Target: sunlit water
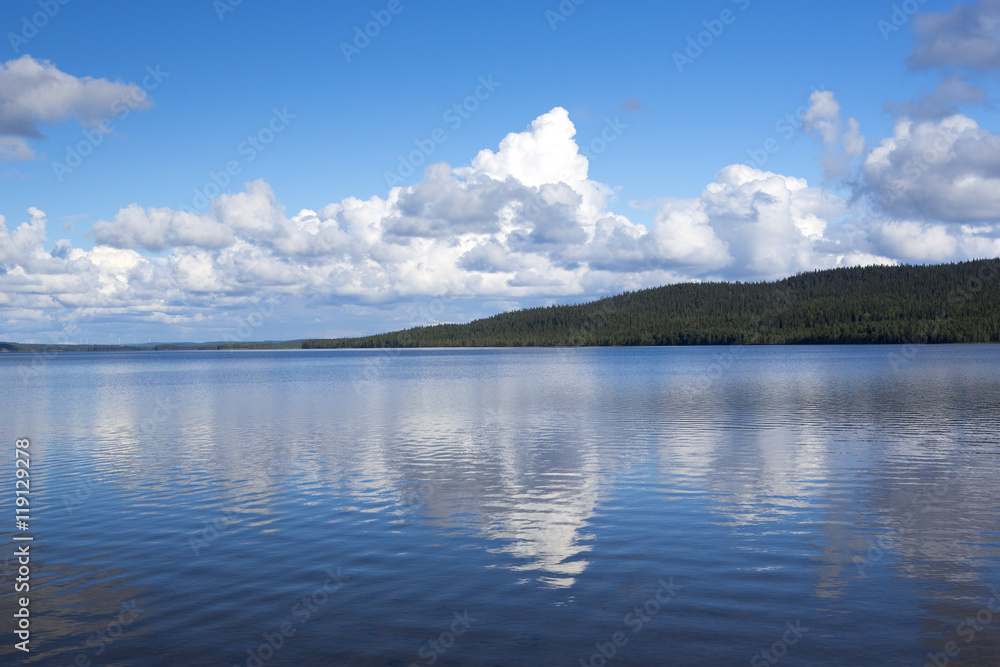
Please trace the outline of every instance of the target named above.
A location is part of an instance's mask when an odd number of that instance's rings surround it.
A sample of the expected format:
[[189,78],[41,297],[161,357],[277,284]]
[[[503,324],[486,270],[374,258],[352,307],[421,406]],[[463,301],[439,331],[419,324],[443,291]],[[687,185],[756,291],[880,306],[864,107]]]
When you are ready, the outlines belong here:
[[[98,353],[0,356],[0,392],[3,438],[3,558],[13,555],[13,448],[17,436],[32,440],[32,659],[40,664],[184,665],[497,664],[542,665],[879,665],[1000,664],[1000,346],[868,347],[822,347]],[[4,663],[24,657],[12,648],[13,570],[7,561],[1,595]]]

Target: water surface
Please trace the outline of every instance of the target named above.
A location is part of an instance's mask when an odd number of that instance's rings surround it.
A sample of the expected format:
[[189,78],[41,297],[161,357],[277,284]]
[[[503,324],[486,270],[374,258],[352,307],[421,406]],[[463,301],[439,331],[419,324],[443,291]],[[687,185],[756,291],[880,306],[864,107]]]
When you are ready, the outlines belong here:
[[[0,412],[9,454],[3,458],[5,508],[13,507],[13,440],[32,438],[32,658],[39,664],[179,665],[183,664],[592,665],[625,665],[924,665],[932,654],[953,665],[1000,665],[1000,597],[1000,346],[816,347],[77,353],[0,356]],[[5,619],[14,605],[9,562],[0,602]],[[12,522],[4,521],[3,543],[11,546]],[[6,639],[0,656],[21,658]]]

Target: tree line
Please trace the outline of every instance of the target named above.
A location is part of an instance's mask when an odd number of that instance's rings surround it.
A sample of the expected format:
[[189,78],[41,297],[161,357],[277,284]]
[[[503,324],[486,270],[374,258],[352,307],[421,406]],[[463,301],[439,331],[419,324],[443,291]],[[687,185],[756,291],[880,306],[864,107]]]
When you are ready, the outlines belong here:
[[592,346],[785,344],[1000,343],[1000,258],[929,266],[873,266],[812,271],[774,282],[678,284],[629,292],[583,304],[533,308],[499,314],[465,324],[440,324],[363,337],[303,340],[302,348]]

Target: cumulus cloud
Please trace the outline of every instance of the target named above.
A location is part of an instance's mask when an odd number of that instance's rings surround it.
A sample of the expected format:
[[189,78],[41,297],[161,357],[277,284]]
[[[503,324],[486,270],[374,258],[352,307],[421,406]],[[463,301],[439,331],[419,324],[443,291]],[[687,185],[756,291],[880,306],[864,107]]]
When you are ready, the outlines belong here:
[[958,4],[946,13],[923,13],[916,16],[914,22],[915,49],[908,59],[908,64],[915,69],[926,69],[951,66],[964,68],[987,69],[1000,67],[1000,0],[981,0],[971,4]]
[[609,186],[588,179],[589,162],[573,139],[576,129],[564,107],[557,107],[533,121],[527,131],[508,134],[501,142],[497,152],[485,148],[477,154],[470,167],[460,169],[455,173],[464,177],[482,175],[499,181],[511,177],[523,185],[539,187],[548,184],[566,184],[581,197],[583,213],[593,219],[599,216],[612,192]]
[[979,226],[962,225],[956,228],[950,225],[909,220],[893,221],[877,221],[872,228],[872,239],[880,250],[907,261],[922,262],[941,262],[961,260],[973,257],[1000,257],[1000,227],[991,225]]
[[0,302],[10,319],[45,321],[82,308],[118,313],[126,312],[131,308],[141,311],[155,307],[170,295],[169,280],[155,274],[153,264],[135,251],[99,246],[89,251],[75,248],[66,240],[59,240],[51,251],[46,251],[46,217],[42,211],[31,207],[28,220],[9,232],[4,219],[0,217]]
[[913,221],[885,221],[876,224],[873,233],[875,238],[883,248],[897,256],[911,260],[941,262],[953,258],[957,249],[958,242],[948,231],[945,225],[929,224]]
[[[853,193],[839,222],[828,226],[825,237],[813,247],[836,253],[842,264],[864,264],[882,262],[943,262],[1000,256],[1000,136],[980,127],[975,120],[954,111],[959,105],[988,105],[985,92],[951,71],[934,91],[904,104],[889,103],[885,109],[897,115],[892,136],[882,139],[856,166],[849,162],[845,181]],[[825,145],[826,159],[843,134],[837,123],[840,111],[832,96],[813,100],[808,130]],[[829,222],[837,215],[824,217]]]
[[644,249],[639,258],[699,278],[752,280],[773,279],[808,270],[858,264],[892,263],[892,259],[870,253],[866,237],[856,238],[844,232],[836,222],[848,214],[848,201],[821,188],[810,187],[805,180],[765,171],[745,165],[732,165],[722,169],[698,198],[666,200],[655,216],[653,227],[635,240]]
[[[572,123],[560,108],[537,119],[525,132],[506,136],[498,151],[482,151],[470,166],[454,169],[443,163],[429,166],[421,182],[366,201],[350,198],[315,211],[306,210],[289,218],[264,181],[248,183],[245,192],[215,198],[211,218],[131,205],[93,228],[98,241],[115,247],[157,250],[173,247],[169,262],[182,288],[216,292],[237,291],[256,282],[267,289],[288,286],[373,301],[446,293],[496,298],[609,293],[625,287],[645,286],[706,277],[770,278],[840,262],[836,240],[825,236],[827,224],[844,212],[845,202],[801,180],[738,165],[725,168],[698,198],[666,200],[648,229],[608,210],[608,187],[588,180],[586,158],[577,153]],[[559,164],[548,173],[536,167],[552,153]],[[558,181],[568,172],[571,183]]]
[[[564,108],[555,108],[462,166],[429,165],[421,182],[364,200],[351,197],[314,209],[287,212],[270,186],[261,180],[246,183],[244,191],[218,196],[204,214],[130,205],[92,227],[96,247],[86,251],[61,238],[51,245],[46,238],[44,213],[32,208],[29,220],[10,231],[0,223],[0,306],[13,322],[30,323],[86,314],[138,322],[215,328],[225,312],[278,295],[316,306],[378,309],[385,314],[414,299],[468,299],[477,315],[484,301],[507,304],[587,299],[621,291],[683,281],[775,279],[801,271],[851,265],[960,258],[969,253],[1000,252],[995,214],[999,189],[984,177],[996,178],[997,152],[974,122],[962,117],[919,123],[901,120],[895,135],[871,151],[864,165],[866,187],[893,186],[896,211],[870,220],[862,217],[863,197],[853,202],[801,179],[741,165],[725,166],[697,197],[656,199],[656,211],[648,228],[612,211],[615,190],[588,177],[589,163],[574,141],[575,128]],[[808,128],[840,157],[858,155],[863,144],[854,125],[840,122],[840,107],[832,93],[814,95]],[[907,157],[921,155],[940,142],[941,160],[914,176],[906,168]],[[951,224],[901,211],[933,211],[931,197],[956,220],[978,220],[977,224]],[[399,320],[395,329],[435,320]]]
[[37,60],[26,54],[19,58],[0,64],[0,159],[10,160],[29,159],[34,155],[23,138],[41,138],[39,125],[57,123],[72,119],[84,127],[95,127],[104,119],[111,117],[127,105],[131,109],[145,109],[152,105],[145,91],[137,85],[86,76],[81,78],[63,72],[48,60]]
[[98,243],[118,248],[144,249],[154,251],[161,251],[172,247],[192,245],[207,248],[221,248],[232,244],[236,239],[230,227],[207,216],[200,216],[182,211],[176,211],[166,208],[142,208],[135,203],[118,212],[111,222],[99,220],[91,230]]
[[867,155],[861,170],[862,180],[861,191],[873,201],[879,210],[897,219],[915,219],[954,222],[1000,220],[1000,136],[983,129],[972,119],[960,114],[939,120],[916,121],[906,118],[897,120],[892,137],[884,139]]
[[989,106],[991,102],[985,90],[968,80],[975,72],[1000,66],[1000,0],[982,0],[971,4],[958,4],[946,13],[920,13],[914,19],[915,46],[907,61],[913,69],[935,70],[943,76],[934,90],[902,103],[888,102],[884,110],[897,117],[892,137],[885,138],[866,155],[852,181],[855,196],[871,206],[866,213],[872,243],[897,257],[921,261],[978,257],[995,252],[995,232],[989,224],[972,227],[965,223],[994,223],[1000,219],[1000,136],[984,129],[959,110],[976,106]]
[[840,181],[848,176],[850,163],[865,152],[865,139],[860,133],[859,123],[852,116],[845,122],[841,120],[840,105],[831,91],[819,90],[813,92],[810,98],[810,107],[803,117],[803,130],[818,137],[824,147],[824,152],[821,161],[825,178],[832,182]]

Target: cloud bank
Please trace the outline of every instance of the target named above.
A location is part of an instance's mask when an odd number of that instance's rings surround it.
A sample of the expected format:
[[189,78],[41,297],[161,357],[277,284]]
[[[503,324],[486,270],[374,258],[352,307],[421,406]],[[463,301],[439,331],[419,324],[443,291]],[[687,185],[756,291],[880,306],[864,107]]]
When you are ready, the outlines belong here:
[[[92,227],[93,249],[76,248],[67,239],[48,240],[45,214],[35,207],[12,231],[0,216],[0,305],[7,327],[0,339],[29,340],[81,320],[156,332],[171,327],[196,340],[218,340],[240,310],[268,301],[283,302],[284,337],[369,333],[438,321],[459,321],[513,307],[554,302],[576,302],[633,289],[685,281],[777,279],[802,271],[843,266],[947,261],[1000,256],[1000,138],[958,109],[988,101],[964,76],[1000,66],[996,44],[1000,0],[985,0],[944,13],[919,15],[911,67],[942,71],[942,81],[933,92],[887,107],[896,117],[892,136],[869,143],[854,117],[845,118],[834,91],[815,91],[802,128],[820,144],[824,186],[742,164],[724,166],[696,198],[658,198],[652,222],[646,227],[615,211],[615,189],[589,177],[589,160],[574,140],[576,129],[565,108],[555,107],[458,167],[442,162],[427,166],[421,182],[364,200],[352,197],[295,212],[287,211],[268,183],[260,179],[214,198],[204,214],[131,203]],[[37,134],[39,124],[71,118],[85,126],[96,122],[131,85],[71,76],[26,56],[0,67],[0,159],[27,159],[33,155],[24,140]],[[436,300],[451,306],[419,319],[401,313],[409,305]],[[355,314],[364,327],[345,328],[340,316]]]
[[[588,177],[588,161],[574,141],[575,128],[566,110],[558,107],[536,118],[524,131],[507,135],[495,150],[482,150],[467,166],[429,165],[421,182],[364,201],[353,197],[289,215],[265,181],[246,182],[243,192],[219,195],[204,214],[132,204],[93,226],[94,249],[73,248],[66,239],[47,245],[45,213],[31,208],[30,219],[11,231],[0,220],[0,304],[10,321],[38,325],[82,315],[193,327],[201,323],[210,328],[216,309],[256,303],[266,296],[298,297],[317,303],[391,306],[402,301],[443,296],[517,303],[533,299],[585,299],[635,288],[692,280],[764,280],[818,268],[904,261],[940,261],[1000,253],[1000,141],[961,114],[936,121],[899,120],[893,137],[884,139],[863,158],[860,189],[878,204],[878,192],[890,192],[879,217],[866,217],[867,207],[800,179],[737,164],[724,167],[696,198],[665,200],[648,228],[610,211],[614,190]],[[842,123],[833,93],[815,93],[806,123],[826,145],[839,146],[840,155],[855,156],[861,143],[855,123]]]

